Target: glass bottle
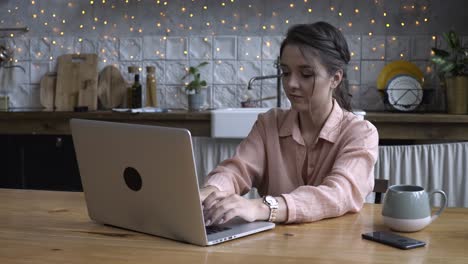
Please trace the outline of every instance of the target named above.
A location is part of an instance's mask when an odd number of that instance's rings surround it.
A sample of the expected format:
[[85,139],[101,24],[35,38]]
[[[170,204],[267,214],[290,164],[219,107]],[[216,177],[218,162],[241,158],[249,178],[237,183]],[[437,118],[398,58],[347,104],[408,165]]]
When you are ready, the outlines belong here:
[[141,108],[142,106],[142,86],[140,82],[140,75],[137,73],[136,73],[134,78],[134,82],[131,88],[131,108]]
[[126,107],[129,108],[133,108],[132,103],[132,86],[134,81],[135,75],[135,74],[137,71],[138,70],[136,66],[129,66],[128,69],[129,79],[127,88],[126,99]]
[[147,66],[146,69],[147,70],[146,87],[145,106],[148,107],[157,107],[157,97],[156,84],[155,71],[155,67],[153,66]]

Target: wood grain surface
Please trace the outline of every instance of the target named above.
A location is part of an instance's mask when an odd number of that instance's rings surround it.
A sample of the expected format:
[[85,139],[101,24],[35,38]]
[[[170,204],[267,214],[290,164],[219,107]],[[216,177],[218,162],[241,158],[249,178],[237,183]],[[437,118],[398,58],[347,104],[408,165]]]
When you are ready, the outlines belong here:
[[65,54],[58,57],[58,67],[55,104],[57,111],[72,111],[77,106],[84,106],[88,107],[88,110],[97,110],[97,83],[98,79],[97,64],[98,54]]
[[40,84],[40,101],[43,107],[47,110],[54,110],[55,108],[55,94],[56,90],[57,74],[56,72],[49,72],[44,75],[41,79]]
[[352,214],[308,224],[279,225],[273,230],[209,247],[201,247],[94,223],[88,217],[83,193],[0,189],[0,259],[0,263],[184,263],[360,263],[468,263],[468,208],[447,208],[437,220],[424,230],[402,235],[425,241],[426,247],[404,251],[370,241],[361,239],[361,233],[388,229],[382,224],[381,205],[366,204],[360,213]]
[[127,87],[129,86],[122,75],[119,69],[112,65],[108,65],[99,73],[98,80],[98,98],[104,110],[105,109],[111,109],[116,107],[123,106],[124,99],[126,94]]

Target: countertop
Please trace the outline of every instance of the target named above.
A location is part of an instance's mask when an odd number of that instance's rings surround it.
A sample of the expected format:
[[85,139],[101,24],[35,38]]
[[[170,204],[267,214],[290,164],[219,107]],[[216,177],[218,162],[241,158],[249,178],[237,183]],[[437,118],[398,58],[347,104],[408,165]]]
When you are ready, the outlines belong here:
[[[68,123],[71,118],[77,118],[156,125],[187,128],[191,131],[193,136],[211,136],[211,111],[190,112],[185,110],[172,110],[165,113],[125,113],[106,111],[80,112],[25,111],[0,112],[0,134],[43,134],[56,135],[71,134]],[[367,112],[365,118],[377,127],[381,139],[407,140],[439,140],[462,141],[468,140],[468,115],[453,115],[438,113],[405,113],[383,112]]]

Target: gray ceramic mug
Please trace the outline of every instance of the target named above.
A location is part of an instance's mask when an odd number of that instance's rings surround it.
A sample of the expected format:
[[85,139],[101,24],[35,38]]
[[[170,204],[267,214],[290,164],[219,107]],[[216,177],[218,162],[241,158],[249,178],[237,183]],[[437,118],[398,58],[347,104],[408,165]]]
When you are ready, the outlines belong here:
[[[434,221],[442,212],[447,206],[447,195],[441,190],[434,190],[429,193],[425,191],[423,187],[411,185],[394,185],[390,187],[385,195],[382,212],[384,224],[396,231],[407,232],[411,232],[418,231],[424,228]],[[443,202],[439,210],[433,215],[431,215],[430,197],[437,193],[441,194]]]

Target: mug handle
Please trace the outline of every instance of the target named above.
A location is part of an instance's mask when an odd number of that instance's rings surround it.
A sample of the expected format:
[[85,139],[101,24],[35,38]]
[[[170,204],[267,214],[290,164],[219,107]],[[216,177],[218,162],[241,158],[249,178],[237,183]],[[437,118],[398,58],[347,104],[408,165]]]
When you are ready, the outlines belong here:
[[448,202],[447,200],[447,196],[444,191],[440,190],[434,190],[430,192],[429,195],[431,197],[434,195],[438,193],[442,195],[443,201],[442,205],[439,209],[431,218],[431,222],[432,222],[436,219],[437,219],[447,206]]

